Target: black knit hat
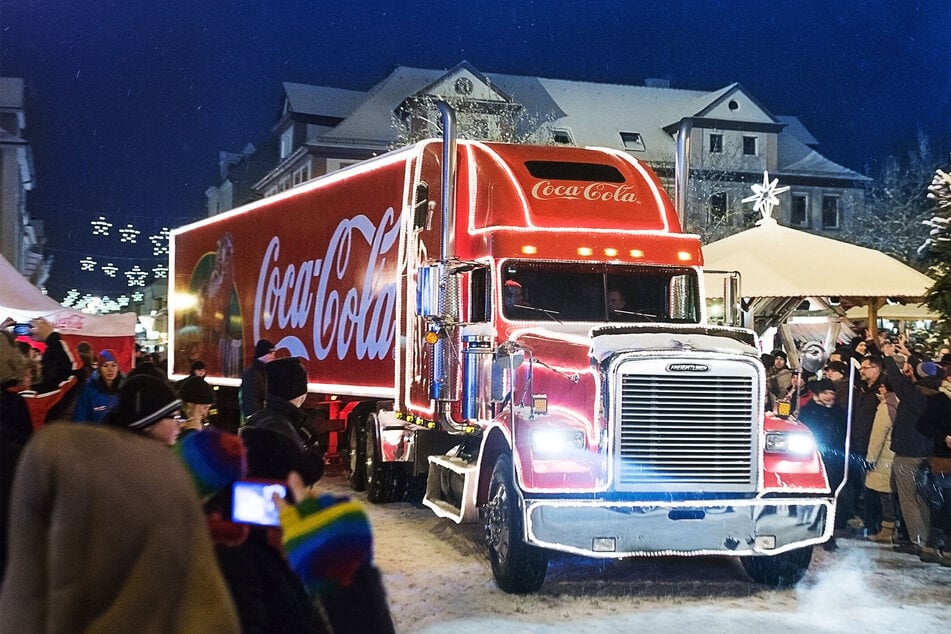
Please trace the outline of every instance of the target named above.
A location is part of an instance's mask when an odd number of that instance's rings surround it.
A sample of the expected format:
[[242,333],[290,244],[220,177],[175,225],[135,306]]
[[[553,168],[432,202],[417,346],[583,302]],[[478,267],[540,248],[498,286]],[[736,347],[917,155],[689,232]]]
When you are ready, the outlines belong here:
[[134,430],[143,430],[169,416],[181,407],[182,401],[178,399],[167,383],[155,377],[145,374],[130,377],[119,389],[117,405],[107,418],[107,423],[114,426],[124,427]]
[[184,402],[198,404],[213,404],[216,400],[216,396],[212,387],[207,383],[203,377],[195,376],[191,376],[184,380],[179,388],[178,393],[179,398]]
[[773,357],[781,357],[785,361],[789,361],[786,352],[781,349],[775,349],[769,354]]
[[289,357],[268,362],[265,366],[265,370],[267,381],[267,394],[277,396],[290,400],[307,393],[307,374],[299,358]]
[[269,353],[275,346],[269,341],[265,339],[261,339],[256,342],[255,347],[254,354],[254,358],[259,358]]

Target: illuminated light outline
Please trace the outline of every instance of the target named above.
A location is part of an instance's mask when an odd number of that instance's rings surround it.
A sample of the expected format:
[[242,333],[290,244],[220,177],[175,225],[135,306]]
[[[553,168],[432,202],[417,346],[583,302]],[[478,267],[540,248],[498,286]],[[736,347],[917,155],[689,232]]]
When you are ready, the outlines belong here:
[[521,252],[526,255],[537,255],[538,251],[537,247],[532,245],[526,245],[521,248]]
[[619,250],[616,248],[610,247],[604,249],[603,252],[606,257],[615,258],[619,255]]
[[588,149],[598,151],[608,154],[627,162],[632,165],[648,185],[653,196],[655,204],[664,212],[661,214],[664,231],[670,232],[670,227],[667,220],[668,216],[667,211],[667,207],[664,203],[663,195],[661,196],[660,191],[654,180],[639,161],[626,153],[612,148],[597,146],[590,146],[585,148]]

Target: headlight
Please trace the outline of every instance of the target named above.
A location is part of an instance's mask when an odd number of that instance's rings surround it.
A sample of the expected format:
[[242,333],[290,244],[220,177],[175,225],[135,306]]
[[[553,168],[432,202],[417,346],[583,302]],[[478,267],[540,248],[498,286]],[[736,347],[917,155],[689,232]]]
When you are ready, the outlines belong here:
[[783,453],[796,456],[804,457],[812,455],[816,449],[815,443],[811,434],[803,433],[777,433],[767,433],[765,451],[772,453]]
[[535,429],[532,433],[532,449],[536,454],[555,455],[563,454],[572,450],[585,449],[585,435],[583,431],[570,429]]

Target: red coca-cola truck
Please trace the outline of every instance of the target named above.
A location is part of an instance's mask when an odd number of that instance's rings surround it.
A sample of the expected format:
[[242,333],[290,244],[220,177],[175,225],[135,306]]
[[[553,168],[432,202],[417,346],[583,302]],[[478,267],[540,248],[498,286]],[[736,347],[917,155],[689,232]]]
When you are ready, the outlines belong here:
[[808,568],[813,546],[831,538],[835,500],[809,431],[798,422],[764,413],[765,374],[751,330],[707,324],[700,238],[683,233],[675,210],[654,172],[625,152],[600,148],[541,147],[455,140],[452,109],[442,106],[445,134],[310,181],[291,190],[171,232],[170,366],[183,375],[194,357],[206,361],[210,382],[235,387],[260,338],[301,357],[309,376],[309,406],[321,414],[318,424],[349,461],[350,483],[374,502],[402,501],[410,484],[425,490],[422,504],[454,522],[484,521],[492,568],[498,587],[515,594],[540,588],[553,550],[602,559],[647,556],[738,556],[752,579],[772,585],[793,585]]

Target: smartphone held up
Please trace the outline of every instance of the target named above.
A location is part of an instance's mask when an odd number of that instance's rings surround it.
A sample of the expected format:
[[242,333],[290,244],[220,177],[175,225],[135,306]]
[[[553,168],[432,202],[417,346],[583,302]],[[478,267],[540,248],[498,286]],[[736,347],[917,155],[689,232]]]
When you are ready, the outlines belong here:
[[232,489],[232,521],[238,523],[252,524],[264,526],[279,526],[279,511],[272,496],[276,493],[282,500],[287,498],[287,489],[284,483],[275,481],[240,480],[234,483]]

